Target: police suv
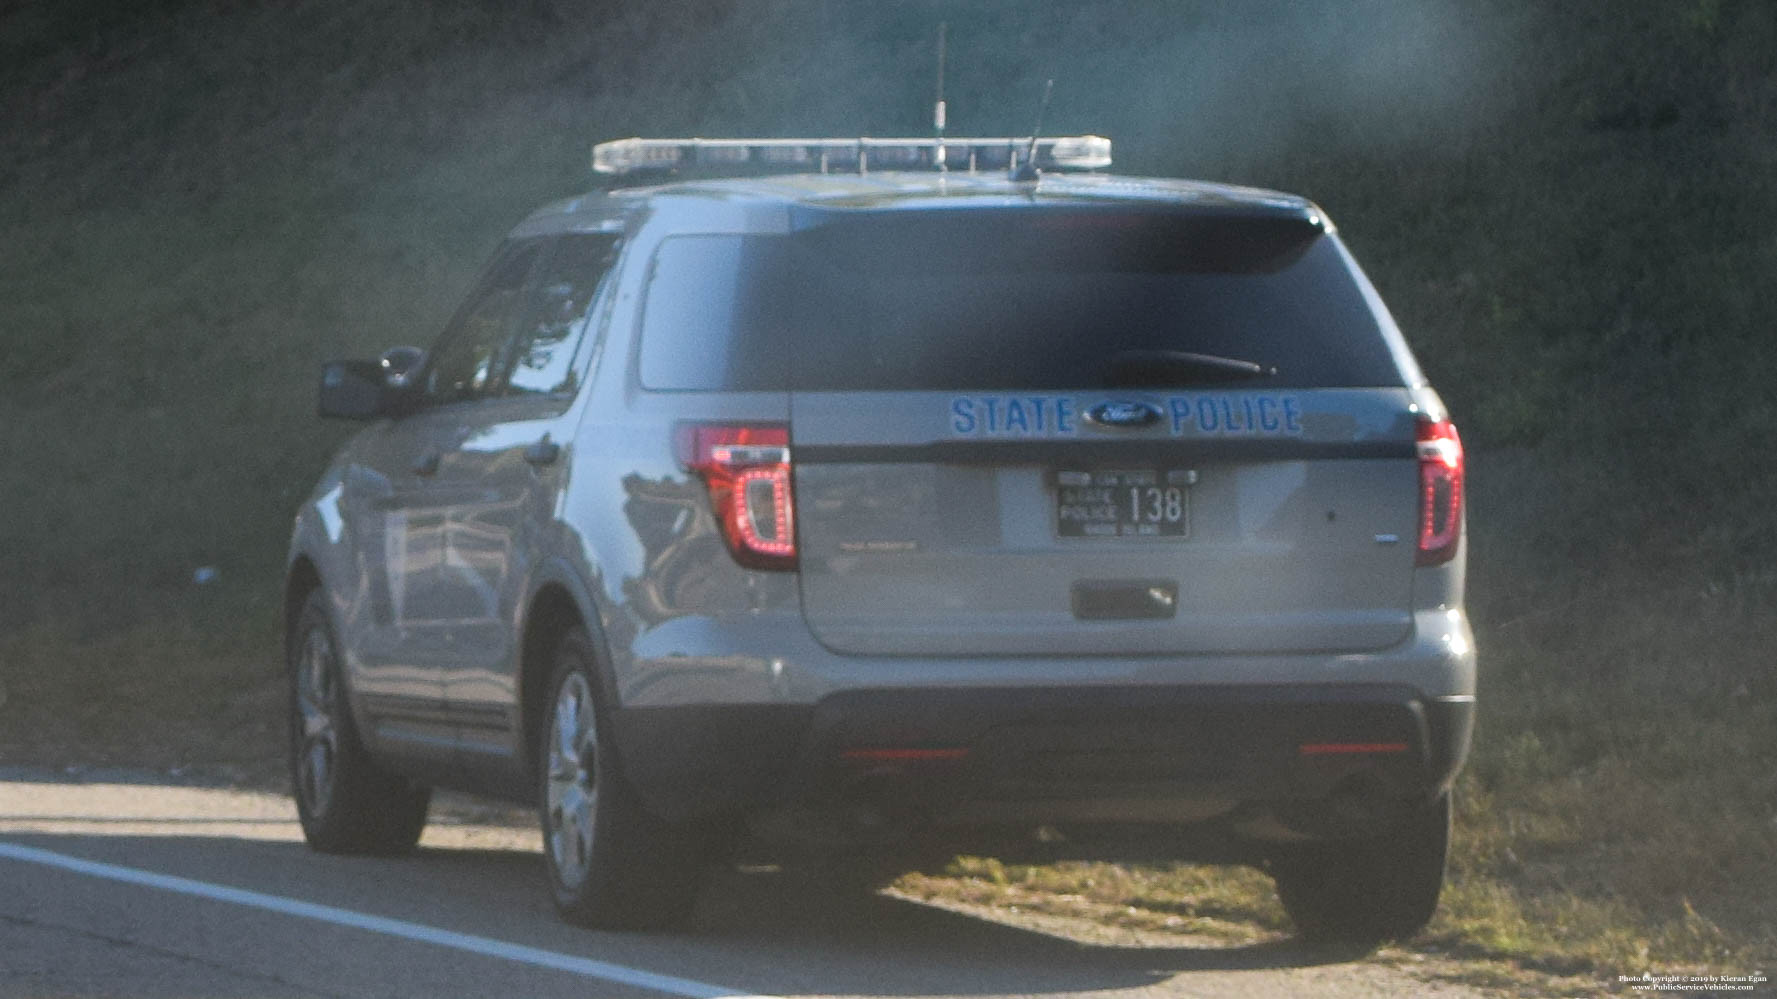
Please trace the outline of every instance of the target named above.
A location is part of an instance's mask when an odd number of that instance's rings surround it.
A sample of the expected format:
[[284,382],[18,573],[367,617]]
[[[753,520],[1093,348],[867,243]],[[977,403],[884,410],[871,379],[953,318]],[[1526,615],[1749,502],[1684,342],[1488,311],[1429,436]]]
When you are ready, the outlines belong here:
[[543,207],[511,232],[434,346],[323,366],[320,415],[363,421],[298,512],[287,565],[289,751],[307,841],[319,851],[388,853],[416,843],[434,785],[509,796],[539,807],[549,890],[566,919],[606,927],[659,927],[686,913],[709,866],[747,851],[982,852],[1018,859],[1139,856],[1261,864],[1304,935],[1369,942],[1415,932],[1433,915],[1445,871],[1453,779],[1468,749],[1474,708],[1475,654],[1464,607],[1463,445],[1386,309],[1319,207],[1293,195],[1205,183],[1108,175],[1110,141],[1086,136],[987,140],[618,140],[594,149],[608,189]]

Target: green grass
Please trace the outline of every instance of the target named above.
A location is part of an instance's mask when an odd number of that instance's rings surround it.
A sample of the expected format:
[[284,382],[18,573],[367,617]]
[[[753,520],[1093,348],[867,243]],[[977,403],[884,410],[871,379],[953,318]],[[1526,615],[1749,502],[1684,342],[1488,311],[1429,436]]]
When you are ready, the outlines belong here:
[[251,656],[244,656],[239,626],[230,620],[184,620],[84,637],[49,626],[33,626],[0,636],[0,659],[8,666],[0,684],[0,763],[39,766],[92,766],[195,774],[258,786],[275,786],[283,780],[283,685],[270,635]]
[[[1301,191],[1326,206],[1392,306],[1471,446],[1471,605],[1480,637],[1483,706],[1446,907],[1423,945],[1602,973],[1665,964],[1747,971],[1777,957],[1777,676],[1770,651],[1777,636],[1777,467],[1764,459],[1777,424],[1770,288],[1777,266],[1776,10],[1762,0],[1362,2],[1347,5],[947,2],[839,5],[787,0],[623,4],[330,2],[232,9],[174,1],[122,10],[94,1],[5,7],[0,21],[0,421],[8,428],[0,474],[0,760],[224,763],[275,775],[277,590],[289,517],[343,431],[311,418],[316,362],[429,339],[503,229],[537,203],[584,188],[589,142],[635,134],[923,133],[927,129],[935,23],[949,21],[952,134],[1018,133],[1029,128],[1044,78],[1057,79],[1047,129],[1112,135],[1121,171],[1195,176]],[[958,869],[959,885],[1087,902],[1103,915],[1264,935],[1284,926],[1258,875],[1100,867]],[[197,566],[218,567],[218,583],[194,585]]]
[[962,901],[1074,916],[1112,925],[1212,938],[1228,944],[1246,944],[1288,933],[1290,923],[1272,892],[1269,878],[1255,869],[1179,864],[1155,866],[1070,862],[1042,866],[1006,865],[991,857],[959,856],[941,872],[907,874],[894,884],[896,890],[917,898]]

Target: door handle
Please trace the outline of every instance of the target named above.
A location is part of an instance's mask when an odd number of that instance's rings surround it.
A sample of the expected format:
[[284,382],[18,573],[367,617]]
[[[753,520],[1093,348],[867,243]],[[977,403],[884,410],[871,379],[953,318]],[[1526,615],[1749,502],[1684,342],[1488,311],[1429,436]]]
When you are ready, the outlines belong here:
[[414,462],[411,469],[416,476],[429,477],[435,474],[439,469],[441,458],[440,452],[432,451],[423,455]]
[[527,447],[523,453],[524,460],[534,467],[543,467],[553,464],[558,458],[561,450],[560,445],[550,440],[549,434],[545,434],[543,438]]

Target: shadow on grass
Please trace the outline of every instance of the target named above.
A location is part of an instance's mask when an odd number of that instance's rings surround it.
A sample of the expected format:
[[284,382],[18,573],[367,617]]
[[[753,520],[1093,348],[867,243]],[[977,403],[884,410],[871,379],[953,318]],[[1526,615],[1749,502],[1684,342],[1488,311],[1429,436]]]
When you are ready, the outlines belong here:
[[[794,940],[797,946],[852,956],[870,966],[877,958],[917,962],[929,976],[963,972],[972,991],[1018,993],[1026,991],[1124,988],[1157,983],[1179,973],[1257,971],[1315,966],[1360,960],[1368,953],[1360,949],[1317,947],[1286,939],[1232,947],[1213,943],[1151,946],[1088,941],[988,919],[907,899],[853,889],[834,889],[793,870],[785,872],[723,874],[706,890],[690,930],[699,939],[721,947],[772,948]],[[839,989],[856,991],[896,993],[881,982],[857,981]]]

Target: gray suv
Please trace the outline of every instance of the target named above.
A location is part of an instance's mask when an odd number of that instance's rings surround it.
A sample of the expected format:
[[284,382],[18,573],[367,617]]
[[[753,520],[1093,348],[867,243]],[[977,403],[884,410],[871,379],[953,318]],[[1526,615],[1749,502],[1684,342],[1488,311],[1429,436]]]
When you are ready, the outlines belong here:
[[1109,141],[1079,137],[1033,140],[624,140],[595,150],[609,188],[542,208],[512,231],[434,346],[323,366],[320,415],[363,420],[296,516],[286,585],[291,770],[305,836],[319,851],[387,853],[415,844],[434,785],[507,796],[539,807],[550,892],[566,919],[602,927],[658,927],[687,912],[708,867],[742,848],[796,857],[848,850],[871,856],[1144,857],[1262,864],[1304,936],[1371,942],[1416,931],[1432,917],[1445,871],[1453,784],[1473,728],[1475,653],[1464,609],[1464,454],[1456,431],[1376,293],[1317,206],[1292,195],[1204,183],[1107,175]]

